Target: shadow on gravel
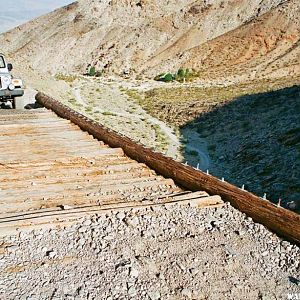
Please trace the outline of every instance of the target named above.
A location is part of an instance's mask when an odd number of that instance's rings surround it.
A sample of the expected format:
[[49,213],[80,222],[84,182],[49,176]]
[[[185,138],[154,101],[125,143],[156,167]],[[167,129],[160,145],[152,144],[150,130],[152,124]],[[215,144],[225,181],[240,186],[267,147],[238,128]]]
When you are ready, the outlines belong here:
[[[217,107],[207,113],[203,114],[182,128],[182,134],[185,139],[190,138],[184,135],[187,128],[198,134],[202,138],[206,138],[208,150],[212,163],[209,171],[219,178],[224,177],[228,181],[238,186],[245,185],[246,189],[260,196],[266,193],[269,200],[276,203],[281,199],[282,206],[300,212],[300,85],[271,92],[248,95],[237,98],[225,105]],[[184,157],[188,158],[188,153],[184,153]]]
[[43,106],[37,102],[33,103],[31,103],[24,106],[24,109],[30,110],[32,109],[36,109],[43,108]]
[[12,109],[12,107],[10,103],[1,103],[0,105],[0,109]]
[[[43,108],[43,106],[36,102],[34,103],[30,103],[24,106],[24,109],[28,110],[35,109]],[[10,103],[1,103],[0,108],[1,109],[13,109]]]

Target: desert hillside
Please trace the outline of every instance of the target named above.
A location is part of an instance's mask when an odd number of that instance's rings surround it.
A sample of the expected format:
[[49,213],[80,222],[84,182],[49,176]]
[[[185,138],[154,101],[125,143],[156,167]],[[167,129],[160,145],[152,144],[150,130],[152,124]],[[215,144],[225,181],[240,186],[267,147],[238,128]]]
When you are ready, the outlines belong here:
[[260,65],[260,57],[267,55],[267,71],[271,70],[278,57],[285,56],[285,62],[290,64],[298,53],[297,43],[299,36],[299,1],[266,0],[198,1],[193,0],[160,2],[156,0],[114,1],[89,1],[78,1],[16,28],[0,36],[1,50],[19,61],[28,63],[34,70],[47,71],[51,73],[64,72],[83,71],[89,63],[97,65],[99,69],[119,74],[128,73],[142,73],[152,76],[163,71],[174,70],[182,66],[192,67],[212,74],[225,68],[231,71],[237,68]]
[[262,79],[267,78],[272,79],[295,76],[300,74],[299,60],[300,56],[300,5],[299,1],[287,1],[286,3],[257,18],[251,22],[240,27],[233,31],[226,34],[203,45],[196,47],[189,52],[189,56],[184,62],[198,70],[200,76],[204,78],[217,78],[221,77],[233,80],[237,78],[243,81]]

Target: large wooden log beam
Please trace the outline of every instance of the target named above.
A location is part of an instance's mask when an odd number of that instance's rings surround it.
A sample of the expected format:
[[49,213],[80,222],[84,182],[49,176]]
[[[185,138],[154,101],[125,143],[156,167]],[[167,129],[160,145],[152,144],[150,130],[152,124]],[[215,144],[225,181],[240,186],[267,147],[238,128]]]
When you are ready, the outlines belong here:
[[172,159],[143,146],[120,134],[107,128],[100,124],[75,111],[43,93],[38,93],[36,99],[40,104],[53,111],[61,117],[69,120],[98,139],[103,141],[112,147],[118,148],[122,148],[126,155],[135,160],[144,163],[157,172],[167,178],[172,178],[175,182],[183,187],[192,191],[197,191],[202,190],[207,192],[212,195],[220,195],[222,199],[230,202],[232,206],[251,217],[254,221],[259,222],[286,239],[294,242],[300,245],[300,215],[293,212],[277,206],[247,191],[242,190],[235,186],[229,183],[221,181],[217,178],[177,162]]

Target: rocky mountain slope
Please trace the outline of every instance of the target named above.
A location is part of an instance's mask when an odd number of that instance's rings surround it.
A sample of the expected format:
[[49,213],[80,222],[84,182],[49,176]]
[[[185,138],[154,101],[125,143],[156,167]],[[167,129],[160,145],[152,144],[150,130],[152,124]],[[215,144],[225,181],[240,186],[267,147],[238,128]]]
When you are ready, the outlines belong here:
[[299,1],[287,1],[287,2],[270,11],[262,16],[214,40],[193,49],[189,53],[189,57],[184,61],[195,68],[201,74],[203,78],[226,78],[235,82],[237,78],[241,81],[255,80],[268,78],[273,79],[281,77],[290,77],[300,74],[300,67],[299,63],[300,57],[300,5]]
[[248,1],[244,0],[216,1],[206,0],[202,1],[188,0],[162,2],[155,0],[135,0],[101,1],[89,0],[76,2],[30,22],[0,36],[1,51],[9,54],[21,62],[28,62],[33,69],[53,73],[62,72],[83,71],[89,63],[97,65],[101,69],[119,74],[134,72],[152,76],[162,71],[173,70],[183,66],[214,72],[228,67],[232,70],[251,63],[254,58],[254,65],[260,64],[260,57],[268,54],[268,69],[272,68],[275,59],[284,55],[289,64],[298,53],[299,27],[299,4],[297,0],[286,1],[280,0],[260,0]]

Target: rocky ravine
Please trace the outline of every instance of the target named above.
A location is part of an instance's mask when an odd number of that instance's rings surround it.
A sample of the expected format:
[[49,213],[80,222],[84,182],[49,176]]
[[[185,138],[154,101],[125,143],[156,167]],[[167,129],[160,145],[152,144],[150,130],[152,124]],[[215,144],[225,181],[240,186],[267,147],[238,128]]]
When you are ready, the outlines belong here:
[[[163,121],[174,126],[179,126],[183,143],[196,147],[203,147],[203,142],[210,159],[210,173],[220,178],[224,177],[228,181],[240,187],[244,185],[246,189],[262,197],[266,193],[269,200],[277,203],[281,198],[281,205],[300,212],[299,166],[300,128],[299,120],[300,116],[300,96],[299,91],[300,77],[290,78],[288,88],[285,80],[265,81],[255,81],[242,85],[202,87],[185,85],[181,86],[168,85],[164,88],[158,88],[146,91],[139,102],[146,111]],[[192,165],[196,167],[199,162],[199,157],[187,147],[183,152],[183,156]]]
[[261,226],[234,209],[228,203],[225,207],[201,210],[187,206],[183,207],[175,206],[167,208],[144,209],[134,212],[121,212],[85,219],[79,224],[64,230],[36,231],[29,234],[21,234],[17,237],[8,237],[0,242],[0,299],[39,299],[149,299],[153,300],[168,299],[286,299],[290,297],[298,297],[300,291],[299,282],[299,248],[281,240]]

